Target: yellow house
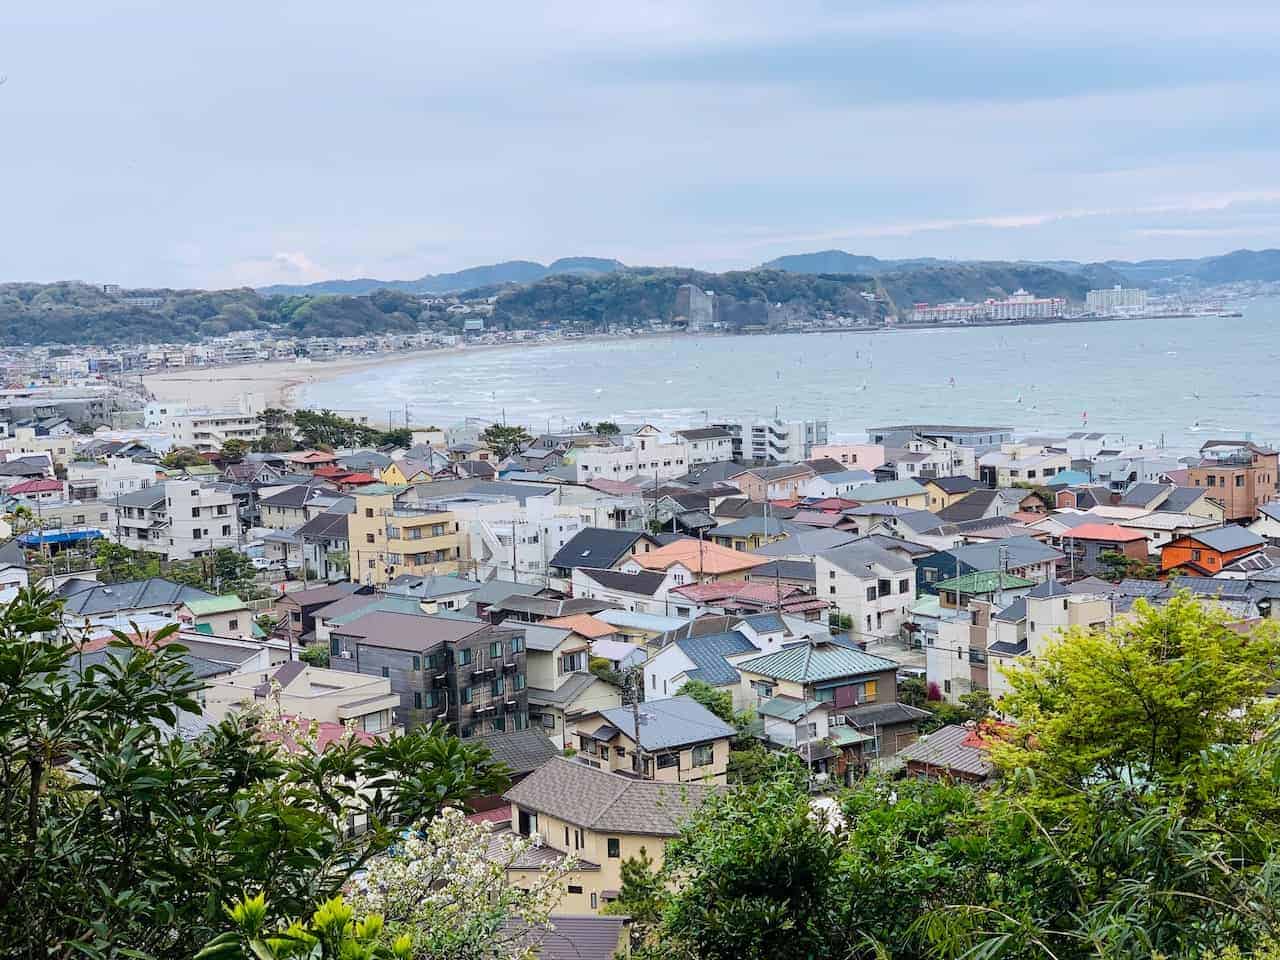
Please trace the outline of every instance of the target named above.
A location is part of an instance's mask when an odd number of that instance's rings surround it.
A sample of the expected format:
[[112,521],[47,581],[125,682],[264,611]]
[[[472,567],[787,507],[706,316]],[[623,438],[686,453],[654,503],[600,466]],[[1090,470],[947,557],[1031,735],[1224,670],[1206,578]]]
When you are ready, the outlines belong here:
[[392,486],[403,486],[411,483],[430,482],[432,478],[429,467],[425,464],[414,461],[400,460],[383,467],[380,474],[382,483]]
[[523,779],[503,796],[511,805],[511,829],[521,835],[541,837],[541,846],[529,852],[534,855],[510,871],[508,877],[516,885],[544,862],[571,855],[578,859],[578,867],[567,878],[567,892],[556,912],[569,915],[596,911],[619,894],[622,882],[621,868],[624,861],[645,852],[658,868],[662,864],[667,840],[677,835],[679,823],[721,786],[636,780],[587,765],[575,759],[556,757]]
[[420,575],[457,573],[460,567],[461,541],[457,519],[452,513],[398,499],[406,491],[378,483],[355,492],[356,509],[348,518],[348,536],[350,547],[350,580],[358,583],[380,585],[404,574]]
[[953,477],[931,478],[925,484],[925,489],[928,495],[928,509],[933,512],[946,508],[962,500],[974,490],[984,486],[981,482],[967,477],[957,476]]
[[618,706],[589,713],[578,720],[570,745],[577,748],[580,761],[592,767],[660,782],[679,783],[725,783],[731,740],[736,730],[689,696],[643,702],[639,707],[641,752],[637,752],[635,710],[628,706]]

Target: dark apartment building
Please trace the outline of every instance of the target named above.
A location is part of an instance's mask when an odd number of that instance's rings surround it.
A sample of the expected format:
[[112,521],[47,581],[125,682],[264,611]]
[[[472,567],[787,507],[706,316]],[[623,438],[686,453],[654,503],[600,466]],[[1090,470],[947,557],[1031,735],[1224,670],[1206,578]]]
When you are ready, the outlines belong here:
[[517,625],[494,626],[481,621],[377,610],[353,620],[331,631],[331,668],[390,679],[392,692],[401,698],[394,718],[408,730],[437,720],[448,724],[462,738],[527,729],[528,725],[528,699],[524,628]]

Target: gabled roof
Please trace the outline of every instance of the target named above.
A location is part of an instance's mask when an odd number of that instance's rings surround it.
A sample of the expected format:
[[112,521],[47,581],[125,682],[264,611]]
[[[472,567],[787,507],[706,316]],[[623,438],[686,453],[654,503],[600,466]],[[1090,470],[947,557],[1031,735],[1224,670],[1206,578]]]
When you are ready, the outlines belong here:
[[850,497],[863,503],[923,495],[925,489],[914,480],[894,480],[864,484],[848,492]]
[[300,591],[291,591],[281,596],[278,603],[296,604],[301,607],[316,606],[323,606],[354,593],[362,593],[371,595],[374,591],[359,584],[345,581],[315,587]]
[[571,569],[579,567],[588,567],[597,569],[613,567],[626,558],[637,541],[645,538],[645,534],[634,531],[618,530],[595,527],[587,527],[575,534],[554,556],[550,562],[550,566],[563,569]]
[[761,546],[751,551],[754,555],[766,557],[784,557],[805,556],[812,557],[820,553],[846,545],[859,539],[855,532],[836,530],[825,528],[802,528],[794,530],[781,539]]
[[198,598],[185,601],[183,605],[195,616],[207,616],[222,613],[233,612],[248,609],[247,604],[238,596],[234,594],[228,594],[202,599]]
[[838,644],[801,642],[784,647],[776,652],[738,662],[736,666],[741,671],[797,683],[817,683],[897,669],[897,664],[893,661],[868,654],[862,651]]
[[660,572],[644,571],[632,574],[612,570],[577,567],[579,573],[605,588],[646,596],[651,596],[658,591],[666,580],[666,575]]
[[770,561],[762,566],[754,568],[746,574],[748,582],[757,582],[776,578],[812,582],[816,581],[815,565],[812,560],[779,559]]
[[635,780],[594,768],[573,759],[558,757],[552,759],[507,791],[503,798],[517,805],[600,833],[675,836],[678,832],[680,823],[718,788],[694,783],[669,784],[652,781]]
[[296,533],[300,538],[316,540],[322,539],[335,540],[348,540],[348,514],[325,513],[318,514],[310,520],[298,527]]
[[656,550],[633,556],[634,561],[646,570],[666,570],[678,563],[694,573],[718,574],[748,570],[766,563],[765,558],[735,550],[712,543],[686,538],[666,545]]
[[1130,542],[1148,539],[1142,531],[1117,525],[1093,522],[1079,525],[1063,533],[1064,539],[1076,539],[1109,542]]
[[1177,486],[1171,491],[1169,495],[1156,509],[1163,512],[1173,512],[1184,513],[1202,499],[1208,496],[1208,488]]
[[823,551],[818,556],[847,573],[860,577],[868,577],[873,564],[893,572],[902,572],[913,570],[912,561],[889,550],[867,538],[863,538],[830,550]]
[[523,730],[485,734],[479,735],[478,740],[490,749],[494,759],[503,763],[517,776],[532,772],[561,753],[540,729],[528,728]]
[[957,560],[977,570],[993,570],[1000,568],[1002,547],[1009,567],[1015,568],[1062,558],[1061,552],[1030,537],[1012,537],[985,543],[957,546],[945,551]]
[[476,592],[481,585],[476,581],[449,575],[441,575],[401,574],[386,584],[386,593],[391,594],[428,600]]
[[153,606],[175,606],[193,601],[213,599],[213,595],[208,592],[160,578],[149,579],[104,585],[99,584],[67,594],[63,613],[72,616],[90,616],[124,610],[136,610]]
[[685,672],[688,678],[704,681],[714,686],[722,686],[736,683],[739,678],[737,671],[727,662],[726,657],[735,654],[744,653],[758,649],[744,635],[735,630],[725,632],[686,637],[676,641],[676,645],[687,658],[694,663],[694,668]]
[[1119,501],[1118,506],[1151,508],[1154,503],[1161,502],[1171,491],[1172,485],[1147,482],[1140,482],[1135,484],[1126,491]]
[[727,478],[731,480],[735,477],[747,475],[766,482],[772,482],[792,478],[816,476],[815,470],[805,464],[785,464],[763,467],[740,468],[736,473]]
[[995,571],[982,571],[968,573],[936,583],[934,587],[938,590],[970,595],[980,595],[1008,589],[1017,589],[1033,587],[1034,581],[1007,573]]
[[1229,525],[1205,531],[1189,533],[1178,539],[1195,541],[1213,550],[1224,553],[1249,548],[1260,548],[1268,542],[1262,537],[1244,527],[1236,525]]
[[543,626],[555,628],[563,628],[590,639],[612,636],[617,630],[611,625],[597,619],[589,614],[575,614],[541,621]]
[[[640,746],[647,751],[665,750],[735,736],[735,728],[726,723],[701,704],[686,695],[644,702],[640,707]],[[634,710],[629,705],[599,711],[607,722],[623,734],[635,740]]]
[[952,724],[938,729],[897,752],[896,759],[905,762],[915,762],[943,770],[958,772],[974,776],[987,777],[992,771],[992,765],[987,756],[985,744],[980,735],[961,726]]
[[727,429],[719,427],[708,427],[677,430],[673,432],[687,441],[697,441],[715,439],[731,439],[732,435]]
[[333,635],[352,638],[362,645],[421,653],[443,644],[457,642],[492,628],[483,622],[374,610],[352,620],[339,629],[332,631]]

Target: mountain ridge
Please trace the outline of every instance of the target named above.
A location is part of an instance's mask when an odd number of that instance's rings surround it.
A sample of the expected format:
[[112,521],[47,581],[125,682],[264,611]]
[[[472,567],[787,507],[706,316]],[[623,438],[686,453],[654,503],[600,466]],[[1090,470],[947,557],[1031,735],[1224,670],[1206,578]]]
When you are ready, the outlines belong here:
[[266,296],[339,294],[356,296],[365,295],[379,289],[399,290],[408,293],[450,293],[509,283],[531,283],[549,276],[570,273],[595,274],[613,272],[626,266],[615,259],[579,256],[560,258],[547,265],[531,260],[512,260],[472,267],[448,273],[431,274],[412,280],[396,280],[386,281],[370,278],[320,281],[308,284],[277,284],[258,288],[258,292]]

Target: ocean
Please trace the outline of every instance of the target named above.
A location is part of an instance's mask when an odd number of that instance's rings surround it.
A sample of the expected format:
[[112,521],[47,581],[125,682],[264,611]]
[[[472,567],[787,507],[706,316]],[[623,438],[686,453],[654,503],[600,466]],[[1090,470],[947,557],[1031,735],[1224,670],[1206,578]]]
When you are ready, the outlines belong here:
[[1018,435],[1057,434],[1084,428],[1121,434],[1128,443],[1162,444],[1176,452],[1191,452],[1209,437],[1280,441],[1280,298],[1257,298],[1232,305],[1244,317],[1196,317],[998,327],[782,335],[645,337],[457,351],[399,361],[303,386],[297,396],[298,405],[369,414],[375,423],[394,422],[448,426],[473,418],[521,423],[531,430],[558,429],[583,421],[652,422],[660,426],[700,425],[724,418],[779,414],[788,419],[828,417],[833,440],[860,440],[868,426],[913,422],[1010,425]]

